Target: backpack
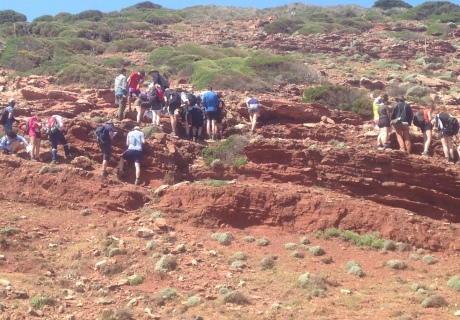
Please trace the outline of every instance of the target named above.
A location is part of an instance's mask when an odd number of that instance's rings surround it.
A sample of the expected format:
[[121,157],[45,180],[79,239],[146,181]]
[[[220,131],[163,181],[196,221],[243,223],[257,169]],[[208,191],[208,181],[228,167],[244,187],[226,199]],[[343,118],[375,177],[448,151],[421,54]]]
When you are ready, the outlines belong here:
[[193,94],[191,93],[187,93],[186,95],[187,99],[189,102],[189,106],[194,106],[196,105],[198,100],[197,101],[197,97]]
[[99,146],[106,144],[110,142],[110,138],[108,130],[107,131],[106,126],[100,126],[96,128],[95,133],[95,139]]
[[46,124],[46,130],[48,134],[52,134],[56,132],[59,128],[59,125],[56,118],[53,116],[51,117],[49,117]]
[[424,126],[425,122],[423,109],[419,109],[421,110],[418,110],[413,119],[413,124],[418,127],[421,128]]
[[[150,88],[148,92],[149,96],[149,102],[150,106],[153,106],[159,103],[162,103],[163,99],[162,101],[163,94],[162,91],[154,86],[151,88]],[[161,98],[160,95],[160,91],[161,93]]]
[[258,112],[259,110],[259,104],[257,99],[253,98],[251,98],[248,102],[248,111],[251,112]]
[[444,135],[448,136],[452,136],[456,135],[459,131],[459,123],[456,117],[451,116],[447,119],[445,127],[443,131]]
[[167,98],[169,107],[170,106],[174,106],[177,107],[181,105],[181,96],[178,92],[174,91],[169,91]]
[[0,125],[4,125],[6,124],[8,119],[9,113],[6,109],[5,107],[1,112]]

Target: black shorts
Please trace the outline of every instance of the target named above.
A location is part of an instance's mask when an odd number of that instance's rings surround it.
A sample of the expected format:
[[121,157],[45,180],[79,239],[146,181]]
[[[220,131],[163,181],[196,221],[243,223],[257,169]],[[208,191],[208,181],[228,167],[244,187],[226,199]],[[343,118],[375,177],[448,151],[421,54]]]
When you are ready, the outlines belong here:
[[203,127],[204,123],[203,115],[201,111],[196,111],[194,110],[190,112],[189,115],[191,119],[191,125],[194,127]]
[[181,108],[180,104],[175,104],[177,105],[169,105],[168,108],[168,114],[170,115],[174,115],[175,111],[179,109],[180,112],[180,106]]
[[128,161],[131,161],[136,163],[140,163],[142,159],[142,151],[130,149],[128,149],[123,153],[122,158]]
[[390,127],[391,125],[390,119],[387,117],[383,118],[379,118],[378,126],[379,128]]
[[433,128],[432,123],[430,122],[425,122],[423,126],[422,124],[421,130],[422,132],[426,132],[426,131],[434,129]]
[[110,142],[105,144],[101,144],[100,147],[101,150],[103,154],[103,160],[109,161],[111,156],[111,151],[112,151]]
[[217,114],[215,119],[217,124],[221,124],[223,119],[222,112],[223,111],[219,110],[218,109]]
[[206,114],[206,119],[209,120],[217,120],[218,113],[216,112],[218,111],[207,111]]

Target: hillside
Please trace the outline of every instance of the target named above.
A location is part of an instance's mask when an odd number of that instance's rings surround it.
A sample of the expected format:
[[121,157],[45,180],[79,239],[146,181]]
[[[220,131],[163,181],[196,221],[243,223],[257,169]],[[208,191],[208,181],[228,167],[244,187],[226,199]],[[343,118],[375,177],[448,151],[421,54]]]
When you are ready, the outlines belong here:
[[[434,138],[429,157],[422,157],[423,133],[411,126],[412,154],[401,152],[393,132],[390,136],[390,149],[375,148],[377,134],[372,125],[372,100],[383,90],[393,99],[403,94],[415,111],[429,105],[445,106],[452,115],[460,116],[459,68],[460,6],[447,2],[429,2],[413,8],[314,7],[296,3],[282,7],[266,9],[202,6],[173,11],[147,1],[109,14],[91,10],[75,15],[42,16],[29,23],[18,13],[0,11],[0,101],[17,98],[15,131],[34,113],[44,119],[56,113],[64,116],[72,159],[65,159],[60,145],[58,163],[51,164],[51,146],[45,134],[41,144],[40,162],[30,161],[26,152],[13,155],[0,154],[1,203],[0,224],[0,319],[377,319],[449,319],[459,314],[460,269],[458,263],[460,248],[460,164],[445,162],[440,139]],[[136,112],[128,112],[123,122],[114,119],[116,135],[107,179],[101,176],[102,155],[93,138],[96,127],[117,114],[112,84],[122,66],[132,71],[157,69],[168,78],[172,88],[200,91],[210,84],[221,93],[226,104],[222,140],[194,142],[186,138],[183,124],[179,123],[179,137],[172,136],[169,116],[162,114],[160,127],[144,122],[141,129],[146,134],[140,186],[134,185],[134,166],[127,163],[123,182],[116,177],[116,165],[125,148],[126,134],[136,126]],[[249,93],[260,99],[261,111],[255,134],[251,134],[245,98]]]

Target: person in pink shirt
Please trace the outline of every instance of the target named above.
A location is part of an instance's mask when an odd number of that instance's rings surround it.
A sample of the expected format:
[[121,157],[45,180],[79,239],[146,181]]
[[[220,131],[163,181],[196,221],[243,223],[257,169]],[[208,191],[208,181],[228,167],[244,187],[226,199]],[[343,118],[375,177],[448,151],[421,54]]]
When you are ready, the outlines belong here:
[[30,151],[30,156],[32,161],[39,161],[39,155],[41,139],[41,129],[42,125],[41,120],[37,115],[35,115],[29,119],[29,132],[28,132],[30,139],[31,150]]
[[145,70],[140,70],[142,71],[131,73],[127,80],[129,89],[128,96],[128,108],[130,112],[131,110],[131,99],[134,92],[138,98],[141,92],[140,89],[140,85],[144,80],[145,74]]

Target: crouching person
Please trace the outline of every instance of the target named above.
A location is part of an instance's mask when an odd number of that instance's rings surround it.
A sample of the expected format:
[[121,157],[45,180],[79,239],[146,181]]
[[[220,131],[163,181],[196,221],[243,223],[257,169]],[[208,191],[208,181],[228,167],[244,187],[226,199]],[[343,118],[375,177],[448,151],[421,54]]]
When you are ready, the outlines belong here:
[[118,171],[117,175],[119,179],[123,179],[123,174],[124,160],[130,161],[135,163],[135,171],[136,176],[135,185],[139,185],[140,181],[140,169],[141,171],[140,165],[142,158],[142,146],[145,142],[144,133],[140,131],[140,127],[136,126],[132,131],[128,133],[127,138],[126,145],[127,143],[128,148],[121,157],[119,162]]
[[0,141],[0,151],[3,151],[2,150],[7,154],[15,154],[19,152],[20,151],[25,150],[28,145],[27,141],[23,137],[18,135],[12,130],[6,130],[6,135],[1,138]]

